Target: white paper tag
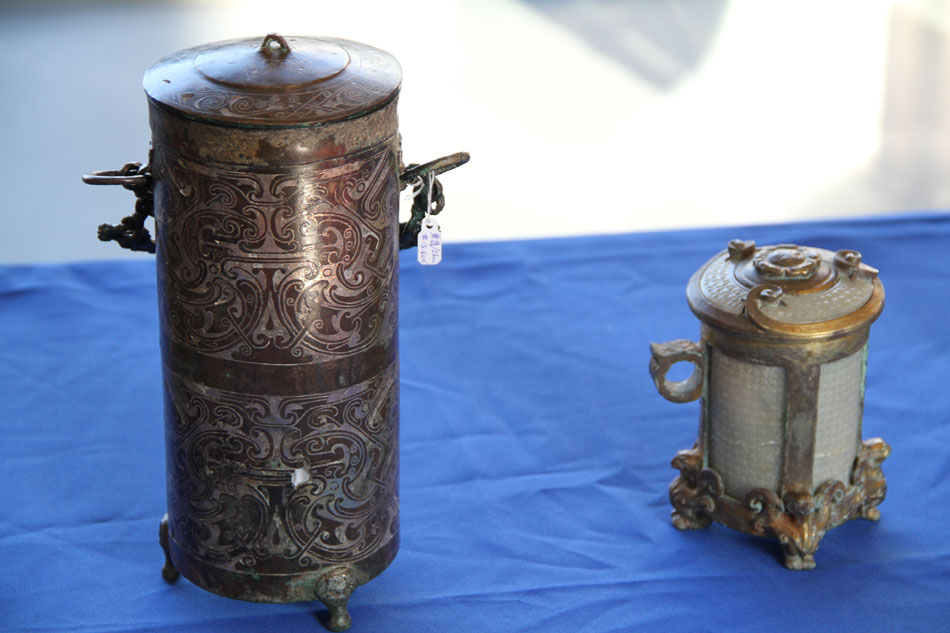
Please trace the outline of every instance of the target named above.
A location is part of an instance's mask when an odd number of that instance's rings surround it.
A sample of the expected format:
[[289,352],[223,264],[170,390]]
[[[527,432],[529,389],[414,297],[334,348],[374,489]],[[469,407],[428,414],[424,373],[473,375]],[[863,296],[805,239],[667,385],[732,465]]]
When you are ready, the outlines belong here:
[[419,263],[423,265],[435,265],[441,262],[442,254],[442,250],[441,233],[440,228],[436,220],[430,216],[430,217],[423,220],[421,228],[418,235],[417,248],[417,258]]

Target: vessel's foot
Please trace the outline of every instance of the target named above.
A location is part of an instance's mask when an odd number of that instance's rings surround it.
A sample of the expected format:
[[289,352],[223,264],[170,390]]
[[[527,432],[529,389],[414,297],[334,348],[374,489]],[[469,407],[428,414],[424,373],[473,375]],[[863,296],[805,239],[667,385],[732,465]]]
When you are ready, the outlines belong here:
[[682,531],[689,530],[697,530],[707,528],[711,523],[711,519],[707,516],[691,511],[677,510],[673,510],[671,514],[673,524],[675,528]]
[[695,530],[707,528],[712,522],[711,514],[716,511],[719,497],[725,492],[720,475],[712,469],[702,467],[702,458],[698,449],[694,445],[692,449],[680,451],[672,461],[673,467],[679,470],[681,474],[670,484],[669,497],[674,509],[672,513],[672,524],[679,530]]
[[876,507],[862,507],[861,512],[862,517],[868,520],[876,522],[880,520],[881,516],[880,510]]
[[810,570],[814,569],[816,565],[813,554],[809,554],[801,555],[796,552],[790,552],[786,547],[785,554],[785,566],[791,570]]
[[881,518],[880,510],[876,507],[885,499],[887,488],[886,480],[881,469],[882,464],[889,455],[891,450],[888,444],[878,437],[863,441],[855,470],[851,484],[860,488],[861,494],[860,516],[865,519],[876,522]]
[[173,583],[179,578],[179,573],[171,561],[168,542],[169,537],[168,516],[166,513],[163,517],[160,523],[159,534],[159,541],[165,555],[165,561],[162,570],[162,576],[165,581],[169,583]]
[[337,632],[349,630],[352,622],[347,607],[348,601],[356,585],[353,571],[349,567],[341,566],[332,569],[323,574],[317,582],[317,597],[328,609],[329,613],[326,628],[331,631]]

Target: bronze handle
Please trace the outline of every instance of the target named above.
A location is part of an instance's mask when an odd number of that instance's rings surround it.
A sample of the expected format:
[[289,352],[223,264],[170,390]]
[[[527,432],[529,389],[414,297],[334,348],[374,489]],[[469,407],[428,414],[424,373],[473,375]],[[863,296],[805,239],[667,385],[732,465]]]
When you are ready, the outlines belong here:
[[135,172],[141,163],[129,163],[120,170],[95,171],[83,175],[82,179],[85,184],[96,185],[122,185],[128,188],[137,185],[147,184],[150,178],[147,173]]
[[423,184],[423,188],[414,199],[410,219],[399,226],[399,246],[401,250],[417,246],[417,237],[427,212],[427,208],[430,199],[429,184],[429,174],[433,174],[431,197],[432,206],[430,210],[432,215],[437,215],[444,207],[445,202],[442,185],[435,176],[451,170],[468,162],[470,158],[469,153],[460,152],[422,164],[411,164],[404,169],[400,175],[400,190],[421,180]]
[[142,168],[141,163],[136,162],[127,164],[118,170],[92,172],[82,176],[83,182],[94,185],[121,185],[134,193],[136,197],[135,212],[130,216],[125,217],[118,225],[103,224],[98,227],[98,240],[103,241],[115,240],[124,248],[135,251],[155,252],[155,244],[144,224],[147,217],[154,215],[153,180],[147,165]]
[[[678,403],[686,403],[697,399],[702,395],[705,371],[704,350],[702,344],[683,339],[660,344],[651,343],[651,357],[649,369],[652,378],[659,393],[668,400]],[[668,381],[666,375],[670,368],[675,364],[683,361],[693,363],[694,370],[690,377],[682,381]]]

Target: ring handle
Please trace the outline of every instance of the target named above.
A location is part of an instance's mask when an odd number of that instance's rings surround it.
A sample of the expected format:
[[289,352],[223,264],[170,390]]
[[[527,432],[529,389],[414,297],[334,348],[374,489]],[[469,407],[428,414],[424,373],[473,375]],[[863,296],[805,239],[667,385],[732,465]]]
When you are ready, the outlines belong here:
[[[697,399],[702,396],[705,370],[704,349],[701,344],[684,339],[680,339],[660,344],[651,342],[651,358],[649,366],[650,374],[659,393],[668,400],[678,403],[686,403]],[[670,368],[678,362],[688,362],[694,364],[694,371],[687,379],[680,381],[668,381],[666,375]]]
[[[469,161],[470,155],[465,152],[459,152],[421,164],[411,164],[403,169],[399,175],[400,189],[422,180],[422,187],[414,197],[410,220],[399,225],[399,249],[415,248],[424,218],[429,214],[436,215],[444,208],[445,200],[441,183],[434,177],[463,165]],[[429,178],[430,173],[433,177]]]
[[148,171],[148,167],[142,168],[142,164],[138,162],[126,163],[120,170],[113,170],[95,171],[87,173],[82,176],[82,180],[85,184],[96,185],[121,185],[131,190],[135,186],[151,184],[151,177]]
[[[270,33],[265,36],[259,49],[262,54],[269,55],[276,52],[280,57],[284,57],[290,53],[290,47],[287,41],[282,35],[275,33]],[[273,44],[277,44],[276,48]]]
[[103,224],[98,227],[98,237],[100,241],[115,241],[122,247],[134,251],[141,251],[155,253],[155,243],[145,225],[146,218],[154,215],[153,178],[148,165],[143,167],[140,162],[128,163],[118,170],[97,171],[84,174],[82,179],[86,184],[97,185],[120,185],[134,193],[136,197],[135,210],[133,214],[124,218],[118,225]]

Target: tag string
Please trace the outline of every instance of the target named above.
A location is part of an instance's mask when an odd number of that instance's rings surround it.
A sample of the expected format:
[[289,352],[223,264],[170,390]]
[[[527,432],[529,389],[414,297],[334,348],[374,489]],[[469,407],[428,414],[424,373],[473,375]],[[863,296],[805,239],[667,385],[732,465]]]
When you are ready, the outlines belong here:
[[427,190],[427,199],[425,219],[425,225],[428,229],[432,227],[431,211],[432,205],[432,195],[435,176],[434,172],[431,171],[427,173],[427,181],[428,185]]
[[415,180],[408,185],[408,190],[403,193],[403,196],[406,201],[411,201],[421,193],[424,187],[424,183],[421,176],[417,176]]

